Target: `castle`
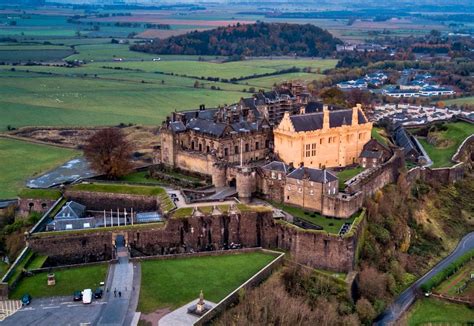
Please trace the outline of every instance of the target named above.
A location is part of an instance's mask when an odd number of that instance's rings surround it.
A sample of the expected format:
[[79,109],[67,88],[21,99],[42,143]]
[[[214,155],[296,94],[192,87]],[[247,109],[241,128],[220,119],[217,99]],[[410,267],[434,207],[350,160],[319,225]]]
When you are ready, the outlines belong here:
[[166,166],[199,173],[211,176],[213,185],[218,188],[227,187],[235,187],[241,201],[250,202],[253,193],[258,192],[272,200],[293,205],[339,217],[348,217],[358,209],[352,208],[335,214],[337,204],[332,203],[341,200],[338,189],[338,178],[326,167],[342,167],[358,163],[365,144],[371,139],[372,123],[368,121],[360,105],[350,109],[330,108],[309,100],[308,94],[300,86],[291,84],[269,92],[260,92],[251,98],[241,99],[237,104],[211,109],[202,106],[197,110],[174,112],[163,124],[160,130],[161,142],[161,162]]

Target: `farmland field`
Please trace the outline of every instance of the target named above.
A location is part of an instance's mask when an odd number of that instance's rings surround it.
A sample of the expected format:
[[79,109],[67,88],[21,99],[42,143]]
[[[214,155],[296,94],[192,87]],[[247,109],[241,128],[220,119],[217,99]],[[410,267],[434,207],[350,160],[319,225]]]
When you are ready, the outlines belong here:
[[441,301],[433,298],[423,298],[415,303],[408,314],[408,325],[412,326],[421,325],[465,325],[474,320],[474,311],[466,306],[466,305],[450,303],[445,301]]
[[461,105],[465,104],[474,105],[474,96],[470,96],[472,97],[463,97],[455,99],[447,100],[445,101],[446,105],[450,105],[454,104]]
[[24,187],[24,182],[29,178],[44,172],[74,157],[78,153],[72,150],[49,146],[41,145],[15,140],[0,138],[0,176],[0,199],[7,198],[14,198],[22,187]]

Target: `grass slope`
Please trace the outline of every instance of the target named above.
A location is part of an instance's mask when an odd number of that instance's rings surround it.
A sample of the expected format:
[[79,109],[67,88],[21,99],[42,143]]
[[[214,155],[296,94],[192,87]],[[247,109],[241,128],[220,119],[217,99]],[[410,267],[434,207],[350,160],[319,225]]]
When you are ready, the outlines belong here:
[[412,326],[419,325],[426,325],[432,323],[448,325],[458,324],[463,325],[474,321],[474,310],[470,309],[466,306],[442,301],[432,298],[426,299],[426,298],[417,301],[409,313],[408,318],[408,325]]
[[34,298],[39,297],[62,296],[72,295],[75,290],[81,290],[88,288],[94,289],[98,287],[100,282],[105,281],[107,270],[107,264],[99,265],[66,269],[64,270],[55,271],[56,285],[51,287],[47,285],[47,272],[37,274],[33,276],[23,278],[10,295],[10,298],[19,299],[23,294],[28,293]]
[[15,197],[24,186],[24,182],[29,178],[44,172],[61,164],[77,155],[77,152],[72,150],[49,146],[36,144],[15,140],[0,138],[0,198],[10,198]]
[[474,133],[474,125],[466,122],[458,122],[454,123],[450,123],[446,124],[449,130],[440,133],[441,138],[450,140],[451,144],[448,146],[443,148],[439,148],[429,143],[423,138],[418,138],[421,144],[426,151],[433,162],[432,168],[445,167],[452,166],[454,163],[450,160],[456,151],[461,144],[466,138]]
[[203,290],[205,298],[214,302],[218,302],[275,258],[272,254],[256,253],[232,254],[221,256],[196,257],[184,259],[158,260],[143,261],[141,264],[142,272],[141,286],[138,310],[144,313],[150,313],[159,308],[167,307],[176,308],[198,297],[200,290]]

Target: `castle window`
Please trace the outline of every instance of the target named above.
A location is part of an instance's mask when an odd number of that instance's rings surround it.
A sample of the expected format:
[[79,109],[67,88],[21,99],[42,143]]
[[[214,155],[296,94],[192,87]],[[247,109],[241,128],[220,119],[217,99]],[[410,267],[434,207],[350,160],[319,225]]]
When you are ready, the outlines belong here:
[[302,192],[302,188],[300,186],[298,189],[299,194],[300,193]]
[[72,227],[73,229],[72,224],[66,224],[65,229],[68,230],[72,229]]
[[278,175],[278,180],[281,180],[282,178],[282,176],[280,172]]
[[206,148],[206,152],[209,153],[210,152],[210,148],[208,145]]
[[234,149],[235,154],[239,154],[239,147],[237,146],[235,146]]
[[193,140],[191,143],[191,149],[194,150],[195,148],[195,144]]
[[90,228],[90,223],[83,223],[83,227],[86,228]]
[[271,175],[272,179],[276,179],[276,173],[272,171]]
[[328,143],[331,143],[331,138],[333,137],[328,137]]
[[362,139],[363,137],[363,133],[359,133],[359,139]]
[[313,143],[311,146],[311,156],[316,156],[316,143]]
[[228,156],[228,148],[224,148],[224,156]]
[[314,192],[312,188],[310,191],[310,195],[314,195]]
[[202,151],[202,144],[199,144],[199,151]]
[[323,143],[323,139],[325,138],[321,138],[320,141],[321,146]]
[[270,147],[270,142],[271,141],[267,140],[265,142],[265,147],[268,148]]
[[259,150],[259,142],[256,142],[255,145],[255,149],[258,150]]
[[305,156],[308,157],[310,157],[310,144],[306,144],[305,147],[306,145],[305,149],[306,148]]
[[249,144],[245,144],[245,152],[249,152]]

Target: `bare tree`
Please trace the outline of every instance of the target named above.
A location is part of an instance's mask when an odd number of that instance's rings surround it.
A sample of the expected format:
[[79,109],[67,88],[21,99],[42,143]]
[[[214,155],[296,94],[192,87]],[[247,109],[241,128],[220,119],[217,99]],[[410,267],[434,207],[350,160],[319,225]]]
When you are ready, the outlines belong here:
[[110,179],[115,179],[123,176],[127,174],[131,171],[132,167],[131,159],[132,155],[132,145],[126,140],[125,136],[121,130],[117,128],[107,128],[96,132],[96,133],[89,138],[84,148],[84,154],[86,158],[90,163],[92,168],[97,172],[105,174],[106,177]]

